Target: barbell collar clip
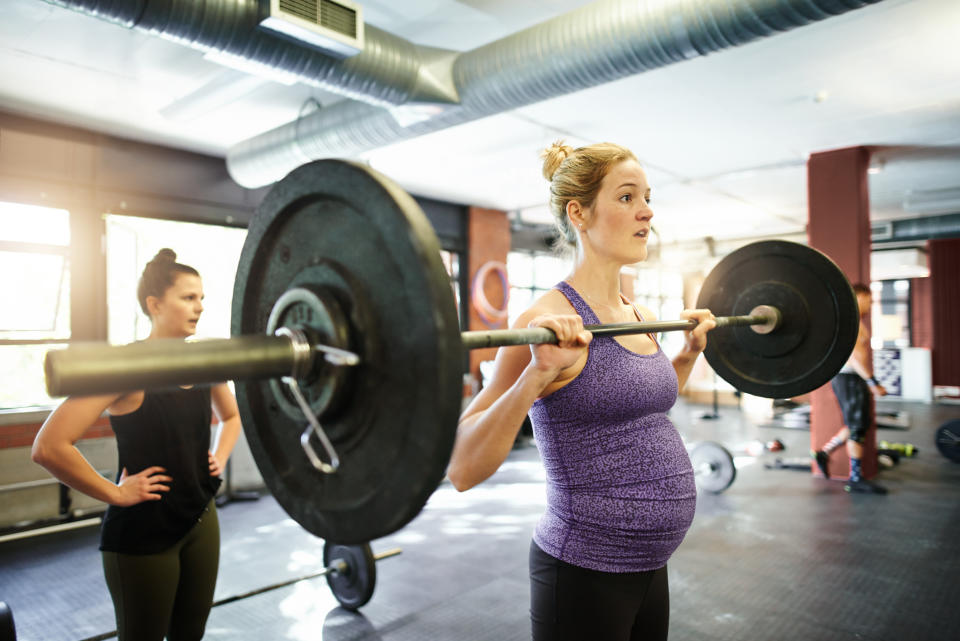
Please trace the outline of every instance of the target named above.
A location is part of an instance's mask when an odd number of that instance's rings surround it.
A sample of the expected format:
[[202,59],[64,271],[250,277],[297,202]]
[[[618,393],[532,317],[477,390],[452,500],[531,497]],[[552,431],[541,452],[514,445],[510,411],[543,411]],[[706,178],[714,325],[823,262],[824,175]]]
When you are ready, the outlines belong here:
[[332,364],[340,366],[355,366],[360,364],[360,359],[358,355],[349,351],[323,344],[316,344],[312,346],[314,350],[322,353],[325,359]]
[[[326,474],[336,473],[340,465],[339,457],[316,416],[303,396],[295,377],[291,376],[284,376],[281,380],[289,389],[308,422],[307,426],[300,436],[300,443],[312,466],[317,470]],[[312,434],[315,434],[326,452],[330,462],[323,461],[310,443]]]

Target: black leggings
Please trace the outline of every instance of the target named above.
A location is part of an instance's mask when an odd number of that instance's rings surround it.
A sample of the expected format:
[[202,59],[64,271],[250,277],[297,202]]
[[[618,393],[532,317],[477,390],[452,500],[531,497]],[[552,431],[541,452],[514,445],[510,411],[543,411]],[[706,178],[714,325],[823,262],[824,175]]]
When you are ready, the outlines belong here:
[[166,636],[169,641],[197,641],[203,637],[207,619],[212,605],[219,561],[219,524],[215,505],[212,501],[201,520],[175,545],[161,553],[144,555],[128,554],[104,551],[102,557],[106,581],[114,602],[119,641],[160,641]]
[[531,607],[532,637],[534,641],[589,640],[604,641],[663,641],[667,639],[669,623],[669,593],[666,567],[646,572],[614,573],[602,572],[578,567],[549,556],[532,541],[530,551]]

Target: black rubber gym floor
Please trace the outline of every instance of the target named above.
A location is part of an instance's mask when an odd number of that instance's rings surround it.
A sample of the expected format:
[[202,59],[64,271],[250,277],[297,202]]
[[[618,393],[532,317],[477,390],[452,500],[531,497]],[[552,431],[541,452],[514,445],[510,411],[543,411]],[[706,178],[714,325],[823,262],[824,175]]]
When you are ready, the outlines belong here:
[[[848,495],[840,481],[823,481],[801,470],[765,469],[764,462],[805,457],[808,447],[808,431],[767,427],[736,408],[720,408],[720,420],[702,420],[706,407],[678,404],[671,416],[690,445],[700,439],[717,440],[733,451],[751,439],[781,439],[788,449],[756,458],[739,455],[737,480],[723,495],[700,495],[694,526],[668,566],[671,589],[671,640],[954,640],[960,638],[960,467],[939,454],[932,443],[935,430],[945,421],[960,417],[960,405],[884,402],[879,409],[901,409],[910,415],[910,429],[880,429],[879,439],[917,444],[921,453],[881,473],[878,480],[891,490],[888,496]],[[462,495],[443,484],[417,519],[400,532],[372,543],[375,551],[401,545],[404,554],[378,563],[376,592],[358,615],[339,608],[321,577],[214,608],[205,638],[236,641],[278,639],[308,640],[520,640],[529,638],[526,559],[531,531],[543,507],[542,471],[534,447],[517,447],[499,473],[484,484]],[[20,641],[75,641],[113,630],[112,606],[101,573],[96,527],[0,543],[0,598],[12,606]],[[255,501],[230,503],[220,510],[223,543],[217,599],[311,573],[322,565],[322,543],[289,519],[269,496]]]

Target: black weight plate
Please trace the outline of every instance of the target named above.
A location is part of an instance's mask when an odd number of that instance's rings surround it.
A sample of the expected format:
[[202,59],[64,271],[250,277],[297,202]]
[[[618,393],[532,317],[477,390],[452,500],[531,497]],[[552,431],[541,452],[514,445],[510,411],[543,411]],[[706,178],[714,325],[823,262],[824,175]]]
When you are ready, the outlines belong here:
[[[351,373],[351,384],[337,393],[337,405],[322,414],[319,420],[342,461],[338,472],[326,475],[313,467],[298,441],[307,421],[284,409],[290,404],[269,381],[237,381],[236,392],[246,436],[263,480],[286,512],[312,534],[341,543],[361,543],[393,533],[415,517],[443,478],[451,451],[461,402],[462,350],[455,303],[433,229],[413,199],[388,179],[361,165],[326,159],[297,168],[270,190],[251,223],[238,268],[233,297],[232,334],[264,334],[274,304],[289,288],[306,288],[334,298],[350,326],[350,347],[362,360]],[[300,382],[308,399],[316,396],[309,377]]]
[[736,470],[733,458],[729,451],[719,443],[704,441],[694,446],[690,453],[690,458],[694,470],[697,485],[705,491],[716,494],[721,493],[732,484],[736,476]]
[[942,455],[955,462],[960,462],[960,420],[953,420],[943,424],[936,432],[936,444],[938,449]]
[[12,612],[6,602],[0,601],[0,641],[16,641],[16,634],[15,625]]
[[709,309],[717,316],[748,315],[755,306],[766,305],[778,308],[782,316],[780,325],[769,334],[759,334],[747,326],[721,328],[709,334],[705,356],[718,375],[742,392],[769,398],[790,398],[812,391],[829,381],[845,364],[855,344],[859,328],[859,313],[855,296],[847,279],[835,263],[822,253],[805,245],[783,241],[765,241],[747,245],[724,257],[705,279],[696,307]]
[[376,578],[376,563],[370,544],[344,545],[327,542],[324,546],[323,555],[324,564],[327,568],[341,560],[347,564],[347,570],[343,572],[331,572],[326,575],[327,582],[332,592],[343,608],[350,610],[356,610],[370,601],[375,590]]

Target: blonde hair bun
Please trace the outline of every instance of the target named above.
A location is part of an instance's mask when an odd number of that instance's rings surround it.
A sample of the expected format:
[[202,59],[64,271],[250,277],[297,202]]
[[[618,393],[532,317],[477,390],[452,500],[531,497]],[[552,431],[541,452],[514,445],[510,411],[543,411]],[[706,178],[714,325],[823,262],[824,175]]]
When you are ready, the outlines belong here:
[[545,179],[549,181],[553,181],[553,176],[564,160],[574,152],[573,148],[565,144],[564,140],[557,140],[542,152],[540,156],[544,159],[542,172]]

